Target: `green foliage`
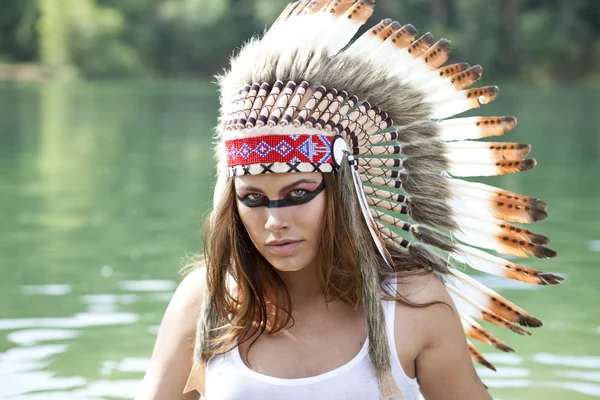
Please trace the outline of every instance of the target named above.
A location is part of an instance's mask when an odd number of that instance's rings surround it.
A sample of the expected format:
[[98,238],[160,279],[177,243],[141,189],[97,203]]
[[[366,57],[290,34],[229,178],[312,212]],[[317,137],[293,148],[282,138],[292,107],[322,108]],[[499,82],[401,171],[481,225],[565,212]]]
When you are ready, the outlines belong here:
[[131,44],[122,40],[126,24],[125,17],[120,10],[113,8],[98,6],[94,0],[69,0],[69,6],[67,15],[69,31],[69,46],[72,53],[72,62],[87,76],[132,75],[138,73],[141,65],[138,53]]
[[36,0],[22,0],[20,1],[7,1],[3,2],[0,14],[0,63],[5,62],[32,61],[36,59],[37,55],[37,36],[35,30],[35,24],[37,20],[37,7]]
[[[15,63],[37,61],[54,68],[75,68],[85,77],[153,76],[170,78],[207,77],[216,74],[225,66],[232,50],[253,34],[258,33],[276,18],[289,0],[3,0],[3,11],[0,15],[0,61]],[[541,83],[568,81],[597,80],[600,75],[600,8],[594,0],[378,0],[374,20],[395,15],[401,23],[411,23],[423,33],[429,30],[437,37],[445,37],[451,40],[454,48],[452,62],[465,60],[485,66],[486,78],[505,77]]]

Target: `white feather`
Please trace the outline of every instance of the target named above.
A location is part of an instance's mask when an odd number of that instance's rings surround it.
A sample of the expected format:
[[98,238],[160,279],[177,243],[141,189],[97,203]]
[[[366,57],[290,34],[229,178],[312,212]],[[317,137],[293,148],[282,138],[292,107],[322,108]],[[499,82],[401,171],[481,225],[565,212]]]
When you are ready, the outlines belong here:
[[440,130],[439,135],[442,140],[447,141],[453,141],[475,139],[483,138],[481,127],[477,126],[477,121],[478,123],[481,117],[469,117],[465,118],[459,118],[446,120],[438,123]]
[[459,251],[450,253],[450,256],[459,262],[467,265],[479,271],[498,276],[507,277],[506,269],[503,266],[511,263],[500,257],[494,256],[482,250],[465,245],[457,244]]
[[491,176],[496,176],[502,174],[502,170],[497,166],[496,167],[497,160],[492,160],[487,162],[483,161],[479,162],[453,161],[451,159],[449,173],[455,176],[468,177]]
[[472,301],[485,307],[490,309],[490,297],[499,298],[503,298],[496,293],[468,275],[461,272],[453,268],[449,268],[450,273],[447,277],[460,291]]
[[367,57],[370,52],[372,51],[374,46],[379,46],[380,42],[376,37],[369,29],[367,31],[351,44],[351,45],[344,53],[355,57],[360,55]]
[[334,26],[333,29],[328,39],[325,43],[327,47],[329,57],[337,54],[350,42],[362,25],[347,19],[342,16],[338,20]]
[[458,215],[454,215],[453,218],[459,227],[468,227],[468,229],[478,231],[485,234],[493,236],[500,235],[503,233],[499,225],[502,224],[502,221],[491,219],[484,219]]
[[489,236],[484,233],[466,228],[462,228],[462,230],[453,233],[453,236],[459,240],[465,243],[479,247],[488,249],[500,252],[501,249],[499,247],[497,241],[491,240]]
[[469,198],[467,201],[465,198],[457,196],[453,196],[446,202],[452,209],[454,213],[473,218],[492,220],[496,218],[496,213],[489,207],[489,201],[477,198]]
[[450,159],[455,161],[472,162],[491,162],[497,160],[497,158],[494,152],[490,150],[489,143],[481,142],[470,142],[459,141],[455,142],[449,143],[446,146],[449,151],[446,156]]
[[444,102],[437,102],[432,104],[433,108],[434,109],[432,113],[431,118],[436,119],[444,119],[456,115],[460,114],[473,108],[472,103],[464,96],[458,99]]
[[475,304],[463,295],[457,288],[450,284],[446,283],[446,288],[448,289],[449,293],[459,312],[480,320],[484,319],[482,313],[481,306]]

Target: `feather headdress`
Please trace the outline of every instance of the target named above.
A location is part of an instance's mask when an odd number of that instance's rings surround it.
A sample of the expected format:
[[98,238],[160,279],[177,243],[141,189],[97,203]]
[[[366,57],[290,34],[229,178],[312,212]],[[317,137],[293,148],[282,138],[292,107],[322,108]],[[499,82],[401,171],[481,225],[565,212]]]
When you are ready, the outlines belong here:
[[[530,334],[522,327],[540,327],[541,321],[451,265],[465,264],[479,271],[532,284],[558,284],[562,277],[530,268],[484,251],[520,257],[551,258],[557,254],[546,246],[550,239],[513,223],[532,223],[546,218],[546,204],[542,200],[459,178],[510,174],[532,169],[537,163],[529,157],[530,145],[506,142],[479,142],[474,140],[500,136],[517,126],[515,117],[450,118],[493,101],[499,92],[496,86],[469,88],[482,77],[482,68],[464,63],[446,65],[451,48],[448,39],[434,40],[430,32],[418,37],[415,27],[384,19],[353,41],[358,29],[372,16],[375,0],[304,0],[291,3],[262,38],[254,38],[232,59],[230,71],[220,77],[221,113],[217,139],[218,180],[215,192],[215,207],[223,197],[223,182],[238,175],[292,172],[335,172],[342,163],[350,163],[356,194],[373,239],[383,259],[391,263],[387,247],[398,246],[441,276],[458,308],[466,335],[506,351],[513,351],[476,322],[477,318],[522,334]],[[389,353],[385,333],[378,319],[383,315],[379,298],[372,288],[378,287],[372,265],[364,265],[361,272],[371,360],[380,381],[381,399],[402,396],[390,375],[390,358],[375,356]],[[196,347],[196,367],[185,390],[203,390],[203,373],[206,362],[200,350],[215,322],[210,299],[206,299],[199,325]],[[490,368],[494,367],[469,343],[473,359]],[[405,239],[399,231],[411,232],[414,242]],[[450,257],[442,257],[433,248],[446,252]]]

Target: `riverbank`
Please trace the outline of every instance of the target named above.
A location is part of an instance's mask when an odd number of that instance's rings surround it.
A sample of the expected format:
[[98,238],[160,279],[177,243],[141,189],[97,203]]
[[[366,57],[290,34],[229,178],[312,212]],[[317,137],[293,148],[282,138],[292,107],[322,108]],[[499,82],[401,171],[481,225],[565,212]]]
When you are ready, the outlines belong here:
[[0,64],[0,81],[27,82],[41,83],[49,81],[53,79],[54,75],[50,68],[37,64]]

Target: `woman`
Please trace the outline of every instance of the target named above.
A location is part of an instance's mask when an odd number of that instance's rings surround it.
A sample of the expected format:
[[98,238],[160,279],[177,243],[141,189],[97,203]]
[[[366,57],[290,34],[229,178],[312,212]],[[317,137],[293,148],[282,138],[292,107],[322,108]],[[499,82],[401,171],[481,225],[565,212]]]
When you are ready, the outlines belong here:
[[[503,134],[516,125],[513,118],[498,117],[440,120],[494,99],[497,88],[462,90],[481,76],[480,68],[459,64],[443,67],[449,52],[448,41],[433,42],[429,34],[415,40],[416,30],[386,19],[348,46],[348,42],[373,11],[373,1],[304,1],[291,4],[263,39],[249,42],[232,61],[232,69],[220,80],[223,108],[216,149],[219,173],[213,211],[207,223],[204,245],[206,268],[197,268],[183,280],[166,312],[139,399],[229,399],[415,399],[419,389],[426,399],[490,399],[468,357],[492,367],[471,344],[465,343],[464,333],[506,351],[511,350],[472,319],[477,317],[523,334],[519,325],[540,326],[540,321],[454,268],[447,260],[429,249],[429,244],[447,252],[451,259],[490,273],[535,284],[557,284],[562,278],[507,261],[470,246],[478,246],[517,256],[553,257],[555,253],[544,246],[549,239],[506,222],[533,222],[544,218],[546,204],[537,199],[444,176],[444,170],[458,176],[498,175],[531,169],[535,162],[524,158],[530,146],[456,141]],[[400,228],[425,244],[411,243],[397,233]],[[407,214],[418,226],[401,220]]]

